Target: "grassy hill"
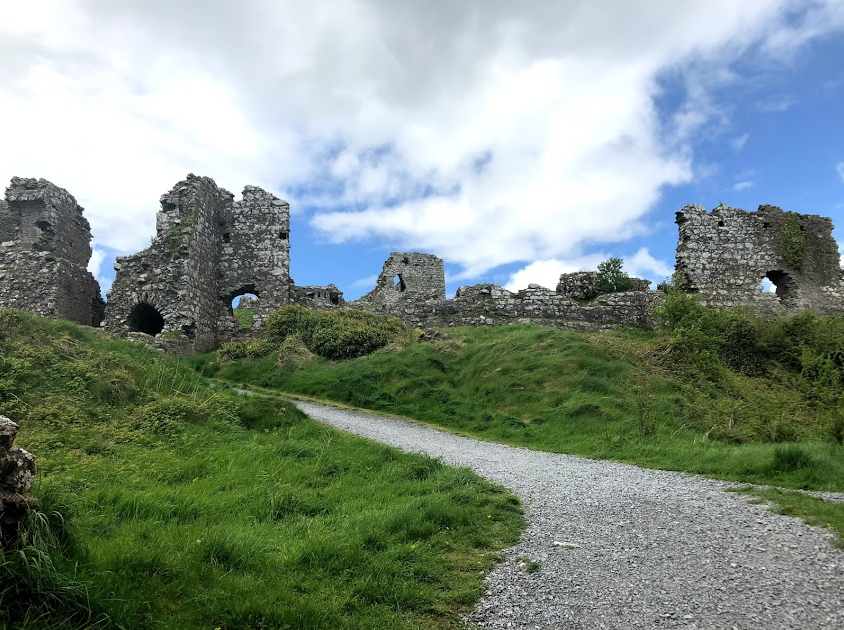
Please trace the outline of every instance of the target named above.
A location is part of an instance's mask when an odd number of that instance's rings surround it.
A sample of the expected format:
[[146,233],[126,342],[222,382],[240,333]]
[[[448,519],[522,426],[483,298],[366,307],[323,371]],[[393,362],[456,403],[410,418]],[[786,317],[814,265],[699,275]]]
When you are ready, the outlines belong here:
[[617,460],[747,482],[775,484],[795,488],[844,491],[844,320],[807,315],[778,322],[759,322],[740,313],[721,313],[701,308],[690,297],[674,295],[661,314],[663,333],[630,331],[584,334],[531,325],[447,330],[450,340],[388,348],[351,361],[333,362],[303,350],[288,338],[268,356],[227,362],[212,355],[192,360],[203,373],[233,381],[402,415],[471,436],[543,450]]
[[523,523],[517,500],[469,472],[355,438],[315,424],[281,399],[244,398],[211,384],[191,368],[145,346],[110,339],[88,329],[0,309],[0,411],[22,427],[16,444],[36,454],[39,470],[33,493],[44,500],[44,509],[32,517],[15,547],[0,549],[0,628],[429,628],[457,627],[456,615],[480,597],[484,569],[491,567],[496,551],[514,541]]

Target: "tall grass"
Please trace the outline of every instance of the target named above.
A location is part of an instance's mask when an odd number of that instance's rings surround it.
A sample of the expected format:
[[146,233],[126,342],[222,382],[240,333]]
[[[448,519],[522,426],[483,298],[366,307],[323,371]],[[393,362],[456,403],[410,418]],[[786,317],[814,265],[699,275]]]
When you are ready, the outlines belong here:
[[0,411],[21,424],[18,444],[37,455],[39,471],[33,493],[45,499],[45,513],[35,515],[15,547],[0,554],[0,628],[350,628],[459,628],[458,615],[481,595],[484,571],[490,567],[498,550],[514,541],[523,522],[517,500],[464,469],[455,469],[425,457],[405,454],[314,424],[283,400],[237,396],[210,384],[190,367],[144,346],[112,340],[77,327],[0,310]]

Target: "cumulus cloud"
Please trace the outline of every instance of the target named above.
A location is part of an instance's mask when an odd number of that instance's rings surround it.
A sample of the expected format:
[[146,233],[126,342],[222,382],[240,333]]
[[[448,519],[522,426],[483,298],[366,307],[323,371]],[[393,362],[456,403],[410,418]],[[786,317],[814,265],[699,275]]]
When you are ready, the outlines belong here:
[[[592,251],[646,232],[647,215],[666,186],[688,182],[694,170],[689,135],[721,113],[708,88],[740,80],[730,65],[745,54],[791,55],[798,46],[844,25],[840,1],[657,0],[639,5],[620,0],[568,2],[489,0],[482,2],[362,0],[313,0],[306,2],[195,0],[46,0],[9,4],[0,23],[0,135],[7,150],[0,152],[0,178],[15,174],[47,177],[77,195],[103,248],[126,253],[143,247],[152,233],[157,197],[189,171],[212,176],[236,194],[244,183],[263,185],[313,213],[312,224],[333,242],[376,237],[395,247],[429,250],[458,265],[458,277],[472,277],[504,263],[592,261]],[[655,105],[666,72],[683,76],[687,100],[666,118]]]
[[736,191],[742,191],[752,187],[753,183],[752,181],[746,181],[741,181],[734,184],[733,189]]

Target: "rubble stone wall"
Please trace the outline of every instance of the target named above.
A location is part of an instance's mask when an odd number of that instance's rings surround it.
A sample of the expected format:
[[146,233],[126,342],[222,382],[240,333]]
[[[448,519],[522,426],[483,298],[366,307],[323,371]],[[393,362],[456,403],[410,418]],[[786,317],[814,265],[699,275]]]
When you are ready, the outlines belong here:
[[628,326],[650,328],[655,325],[651,311],[662,295],[649,290],[650,280],[632,279],[633,291],[603,295],[597,287],[597,272],[583,272],[562,275],[556,291],[533,284],[523,290],[514,293],[492,283],[460,287],[454,299],[446,300],[443,260],[427,254],[393,253],[385,264],[375,289],[349,306],[395,315],[409,325],[424,328],[460,325],[496,325],[527,321],[580,330],[597,330]]
[[344,306],[346,303],[342,292],[333,284],[322,286],[295,286],[292,288],[291,301],[296,304],[317,310],[329,309],[340,306]]
[[[785,212],[776,206],[762,205],[755,213],[721,205],[710,212],[697,205],[690,205],[678,212],[675,218],[680,230],[676,256],[676,268],[682,275],[683,289],[699,294],[706,304],[722,308],[746,308],[763,317],[783,316],[807,310],[833,315],[844,312],[844,284],[837,245],[832,236],[832,221],[826,217]],[[764,292],[759,281],[767,277],[777,286],[776,293]]]
[[104,307],[98,282],[86,268],[92,255],[90,225],[83,215],[83,210],[68,192],[46,180],[14,177],[5,194],[6,201],[0,205],[0,307],[16,308],[46,317],[64,319],[87,325],[98,326],[102,320]]

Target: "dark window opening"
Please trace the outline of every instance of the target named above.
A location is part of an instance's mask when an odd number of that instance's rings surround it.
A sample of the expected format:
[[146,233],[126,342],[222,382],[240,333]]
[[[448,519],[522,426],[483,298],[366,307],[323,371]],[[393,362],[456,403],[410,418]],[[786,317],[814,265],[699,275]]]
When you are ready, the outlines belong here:
[[280,232],[279,235],[279,239],[282,240],[288,240],[289,236],[288,232]]
[[182,331],[185,336],[189,339],[195,339],[196,333],[196,323],[191,321],[191,324],[182,326]]
[[410,262],[408,257],[404,256],[402,260],[403,264],[407,265]]
[[720,227],[724,227],[725,226],[725,222],[723,220],[719,220],[717,224],[719,228]]
[[792,294],[794,288],[792,280],[788,273],[781,270],[771,270],[761,280],[760,285],[763,291],[767,293],[774,293],[779,300],[787,300]]
[[770,227],[770,223],[768,222],[763,222],[763,228],[768,228]]
[[230,243],[231,241],[231,234],[229,233],[224,233],[223,236],[223,242],[226,243]]
[[145,302],[140,302],[132,310],[129,317],[128,322],[131,331],[135,332],[139,332],[154,336],[162,332],[165,324],[165,320],[159,311],[153,306]]
[[339,294],[333,293],[331,294],[330,295],[330,303],[334,305],[339,305]]
[[398,291],[402,293],[406,291],[406,285],[402,277],[402,274],[397,274],[395,277],[395,287]]

